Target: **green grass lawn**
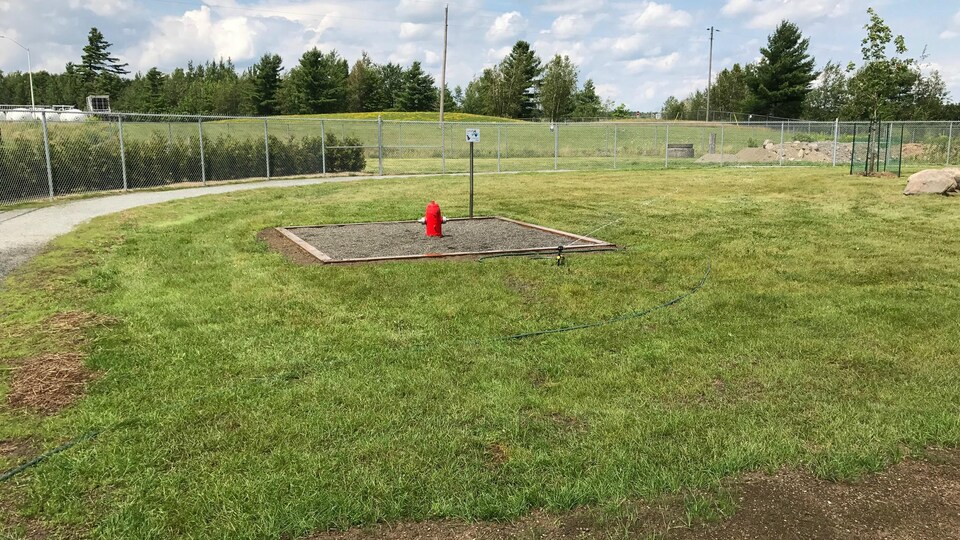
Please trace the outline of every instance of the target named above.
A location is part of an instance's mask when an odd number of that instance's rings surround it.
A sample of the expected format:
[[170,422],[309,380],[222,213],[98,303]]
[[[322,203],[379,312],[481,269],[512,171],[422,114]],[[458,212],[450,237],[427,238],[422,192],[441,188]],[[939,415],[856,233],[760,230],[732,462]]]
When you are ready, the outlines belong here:
[[[960,304],[960,243],[949,240],[960,225],[960,208],[954,198],[901,196],[902,180],[858,178],[829,169],[715,169],[486,176],[476,179],[477,213],[502,215],[583,234],[622,217],[595,235],[628,248],[623,252],[572,256],[562,269],[544,260],[432,261],[350,266],[295,267],[254,240],[259,229],[281,225],[412,219],[434,198],[450,216],[466,214],[466,180],[462,177],[411,178],[234,193],[145,207],[98,219],[55,241],[52,248],[7,280],[0,299],[0,366],[26,356],[78,347],[89,353],[88,365],[101,373],[83,400],[54,416],[40,417],[0,406],[0,440],[28,437],[40,451],[97,428],[103,433],[2,484],[0,494],[22,516],[98,538],[294,538],[313,531],[392,520],[517,518],[538,507],[557,512],[585,505],[615,511],[627,501],[715,488],[722,479],[745,471],[803,466],[827,478],[852,478],[934,445],[956,445],[960,438],[960,342],[956,335]],[[495,340],[499,336],[600,320],[667,301],[695,285],[710,263],[713,273],[702,290],[678,304],[649,316],[592,329],[512,342]],[[55,313],[78,310],[102,314],[117,322],[89,330],[87,344],[67,344],[47,323]],[[0,368],[0,404],[14,371]],[[0,471],[24,460],[0,457]]]

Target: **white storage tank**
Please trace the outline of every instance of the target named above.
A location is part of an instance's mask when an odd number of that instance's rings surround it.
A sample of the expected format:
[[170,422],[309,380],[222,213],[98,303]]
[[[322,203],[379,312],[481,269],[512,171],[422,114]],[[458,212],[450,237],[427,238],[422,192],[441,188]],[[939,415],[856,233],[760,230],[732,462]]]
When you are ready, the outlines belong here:
[[59,120],[62,122],[78,122],[86,120],[86,115],[80,110],[76,108],[69,108],[71,109],[66,109],[59,112]]
[[21,122],[28,121],[32,121],[34,118],[33,113],[28,109],[19,108],[17,109],[12,109],[6,112],[6,120],[9,121]]
[[43,113],[45,113],[47,122],[58,122],[60,119],[59,113],[52,109],[42,109],[34,112],[34,119],[40,122]]

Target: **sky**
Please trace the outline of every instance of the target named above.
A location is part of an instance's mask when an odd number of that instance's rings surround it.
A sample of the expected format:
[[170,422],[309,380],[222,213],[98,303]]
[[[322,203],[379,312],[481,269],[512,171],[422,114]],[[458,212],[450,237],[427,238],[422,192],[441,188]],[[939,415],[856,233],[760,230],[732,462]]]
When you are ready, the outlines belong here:
[[[375,62],[397,62],[406,66],[416,59],[440,82],[443,46],[443,7],[448,3],[450,14],[447,77],[448,87],[464,86],[484,69],[498,63],[518,39],[529,41],[544,63],[555,54],[568,55],[579,67],[579,83],[592,78],[601,97],[640,111],[658,111],[668,96],[683,97],[708,83],[709,26],[717,27],[713,45],[713,74],[736,63],[756,62],[768,36],[783,18],[796,23],[810,40],[810,51],[820,68],[829,60],[842,63],[859,62],[867,8],[872,6],[896,34],[904,35],[911,58],[922,58],[924,71],[939,70],[954,102],[960,98],[960,0],[865,1],[861,0],[748,0],[680,1],[554,0],[533,1],[461,0],[0,0],[0,34],[14,39],[30,49],[34,69],[61,72],[68,61],[78,62],[90,28],[96,25],[113,45],[111,51],[137,73],[155,66],[165,72],[195,62],[228,57],[241,69],[253,64],[266,52],[281,54],[285,70],[295,66],[303,52],[315,46],[325,52],[335,48],[351,65],[365,50]],[[8,40],[0,38],[0,71],[27,71],[26,52]]]

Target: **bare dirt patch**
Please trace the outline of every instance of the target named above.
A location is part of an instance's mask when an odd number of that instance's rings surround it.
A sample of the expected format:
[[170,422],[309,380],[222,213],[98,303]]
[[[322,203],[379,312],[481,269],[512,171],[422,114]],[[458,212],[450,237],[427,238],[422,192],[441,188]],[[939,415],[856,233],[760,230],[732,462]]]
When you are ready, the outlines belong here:
[[83,355],[78,353],[57,353],[42,355],[13,363],[8,403],[13,409],[24,409],[43,414],[52,414],[70,405],[82,395],[87,385],[94,377],[94,372],[86,368]]
[[117,322],[113,318],[99,314],[83,311],[68,311],[55,314],[46,320],[42,327],[45,331],[54,333],[61,344],[68,345],[79,345],[85,342],[85,332],[90,328],[106,326]]
[[652,537],[683,540],[772,539],[826,538],[831,539],[927,539],[960,538],[960,451],[930,451],[926,459],[902,462],[881,473],[869,475],[856,482],[837,483],[819,479],[807,472],[785,470],[773,475],[753,473],[730,482],[726,489],[733,494],[738,510],[725,521],[687,525],[690,521],[680,497],[667,497],[657,503],[632,503],[623,516],[610,519],[597,510],[579,509],[563,514],[551,514],[539,511],[512,522],[467,522],[451,520],[383,524],[371,527],[318,533],[308,538],[315,540],[434,540],[515,539],[647,538]]
[[277,252],[296,264],[301,265],[320,264],[319,260],[307,253],[293,242],[274,228],[270,228],[260,231],[257,235],[257,239],[265,243],[268,249],[271,251]]

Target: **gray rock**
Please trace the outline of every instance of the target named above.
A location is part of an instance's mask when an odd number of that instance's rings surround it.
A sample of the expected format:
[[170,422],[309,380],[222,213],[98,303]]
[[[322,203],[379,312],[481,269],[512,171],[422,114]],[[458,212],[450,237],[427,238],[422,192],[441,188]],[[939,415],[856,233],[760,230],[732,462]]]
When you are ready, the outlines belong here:
[[929,169],[921,171],[910,176],[908,183],[904,191],[904,195],[929,194],[944,194],[957,190],[957,181],[953,172],[937,169]]
[[945,168],[941,170],[948,174],[952,174],[957,184],[957,189],[960,190],[960,168],[954,167],[949,168]]
[[819,150],[819,146],[818,143],[814,142],[808,145],[808,149],[811,151],[815,152]]

